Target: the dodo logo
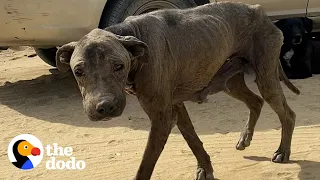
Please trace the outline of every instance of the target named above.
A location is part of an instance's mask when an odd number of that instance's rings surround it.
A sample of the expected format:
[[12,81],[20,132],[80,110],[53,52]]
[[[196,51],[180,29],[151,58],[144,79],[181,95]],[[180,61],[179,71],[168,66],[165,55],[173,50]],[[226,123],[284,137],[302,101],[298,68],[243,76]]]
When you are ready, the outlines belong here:
[[39,139],[32,135],[28,134],[22,134],[18,136],[17,136],[10,141],[8,148],[8,156],[13,165],[23,170],[28,170],[32,169],[38,165],[41,161],[43,157],[43,146]]

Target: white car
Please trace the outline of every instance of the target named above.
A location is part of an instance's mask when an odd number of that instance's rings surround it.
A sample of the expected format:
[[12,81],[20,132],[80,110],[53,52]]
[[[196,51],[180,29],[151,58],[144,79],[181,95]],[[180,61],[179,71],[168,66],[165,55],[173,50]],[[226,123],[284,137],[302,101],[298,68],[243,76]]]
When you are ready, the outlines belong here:
[[[136,15],[151,11],[158,9],[169,8],[186,8],[208,3],[208,0],[1,0],[0,5],[0,25],[1,29],[0,38],[0,49],[5,49],[11,46],[30,46],[34,47],[36,52],[44,61],[55,67],[55,57],[56,47],[79,39],[90,31],[95,28],[103,28],[115,23],[119,23],[126,17],[130,15]],[[271,19],[276,20],[283,18],[295,16],[296,17],[311,16],[315,21],[315,30],[320,30],[320,0],[240,0],[229,0],[231,1],[242,2],[250,4],[261,4],[271,18]],[[210,2],[219,1],[221,0],[210,0]]]

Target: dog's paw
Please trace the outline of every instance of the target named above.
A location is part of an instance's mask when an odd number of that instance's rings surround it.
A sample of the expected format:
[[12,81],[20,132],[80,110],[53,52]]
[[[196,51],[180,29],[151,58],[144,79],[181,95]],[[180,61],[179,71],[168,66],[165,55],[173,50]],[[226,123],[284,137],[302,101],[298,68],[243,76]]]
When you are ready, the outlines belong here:
[[281,151],[279,150],[275,152],[272,158],[272,162],[277,163],[287,163],[289,162],[290,152],[291,151]]
[[240,136],[240,138],[236,146],[236,149],[239,150],[243,150],[247,147],[250,146],[251,141],[252,139],[253,133],[250,133],[246,131],[247,132],[242,132]]
[[199,167],[197,170],[196,180],[214,180],[214,177],[212,171],[211,173],[207,173],[203,168]]

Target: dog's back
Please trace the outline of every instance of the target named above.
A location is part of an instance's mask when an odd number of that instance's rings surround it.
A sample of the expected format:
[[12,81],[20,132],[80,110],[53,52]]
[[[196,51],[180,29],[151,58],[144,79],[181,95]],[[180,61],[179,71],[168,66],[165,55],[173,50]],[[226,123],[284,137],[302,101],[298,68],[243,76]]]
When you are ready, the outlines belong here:
[[[153,61],[146,66],[145,71],[151,70],[157,73],[162,64],[167,64],[164,71],[168,71],[168,78],[176,77],[175,86],[184,86],[180,89],[188,89],[188,94],[195,90],[199,90],[206,86],[211,79],[227,59],[239,56],[249,58],[251,54],[250,50],[256,43],[265,46],[259,42],[271,36],[275,37],[272,41],[277,44],[282,43],[282,35],[280,30],[275,27],[259,5],[248,5],[240,3],[223,2],[219,3],[212,3],[189,9],[171,9],[163,10],[147,13],[143,15],[128,17],[123,23],[133,28],[133,35],[150,46],[149,47],[149,61]],[[260,59],[252,58],[248,61],[252,64],[258,64],[253,61],[260,61]],[[157,75],[153,78],[150,74],[150,81],[159,82]],[[190,73],[196,75],[190,77]],[[118,34],[117,30],[112,32]],[[258,43],[256,36],[260,39]],[[183,87],[187,85],[191,87]]]
[[[254,36],[261,36],[264,32],[268,37],[268,33],[278,34],[278,38],[282,40],[281,33],[272,23],[259,5],[249,5],[241,3],[222,2],[220,3],[212,3],[194,8],[186,9],[171,9],[161,10],[144,14],[144,15],[128,17],[124,22],[134,28],[135,36],[148,44],[150,48],[151,57],[156,58],[164,58],[160,56],[174,56],[172,57],[164,57],[171,59],[184,59],[186,64],[197,64],[203,59],[211,59],[211,61],[216,62],[215,66],[220,67],[226,59],[232,56],[243,55],[252,44]],[[152,51],[158,49],[169,53],[156,52]]]

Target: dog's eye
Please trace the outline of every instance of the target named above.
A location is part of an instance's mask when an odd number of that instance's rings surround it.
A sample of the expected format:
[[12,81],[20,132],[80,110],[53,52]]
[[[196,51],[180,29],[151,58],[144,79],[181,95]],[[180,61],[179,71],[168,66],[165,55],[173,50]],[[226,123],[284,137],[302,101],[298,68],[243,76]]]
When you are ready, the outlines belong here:
[[123,69],[124,67],[124,65],[122,64],[116,64],[115,66],[114,64],[113,70],[115,71],[119,71]]
[[79,77],[84,76],[84,72],[80,69],[75,69],[74,72],[75,76]]

